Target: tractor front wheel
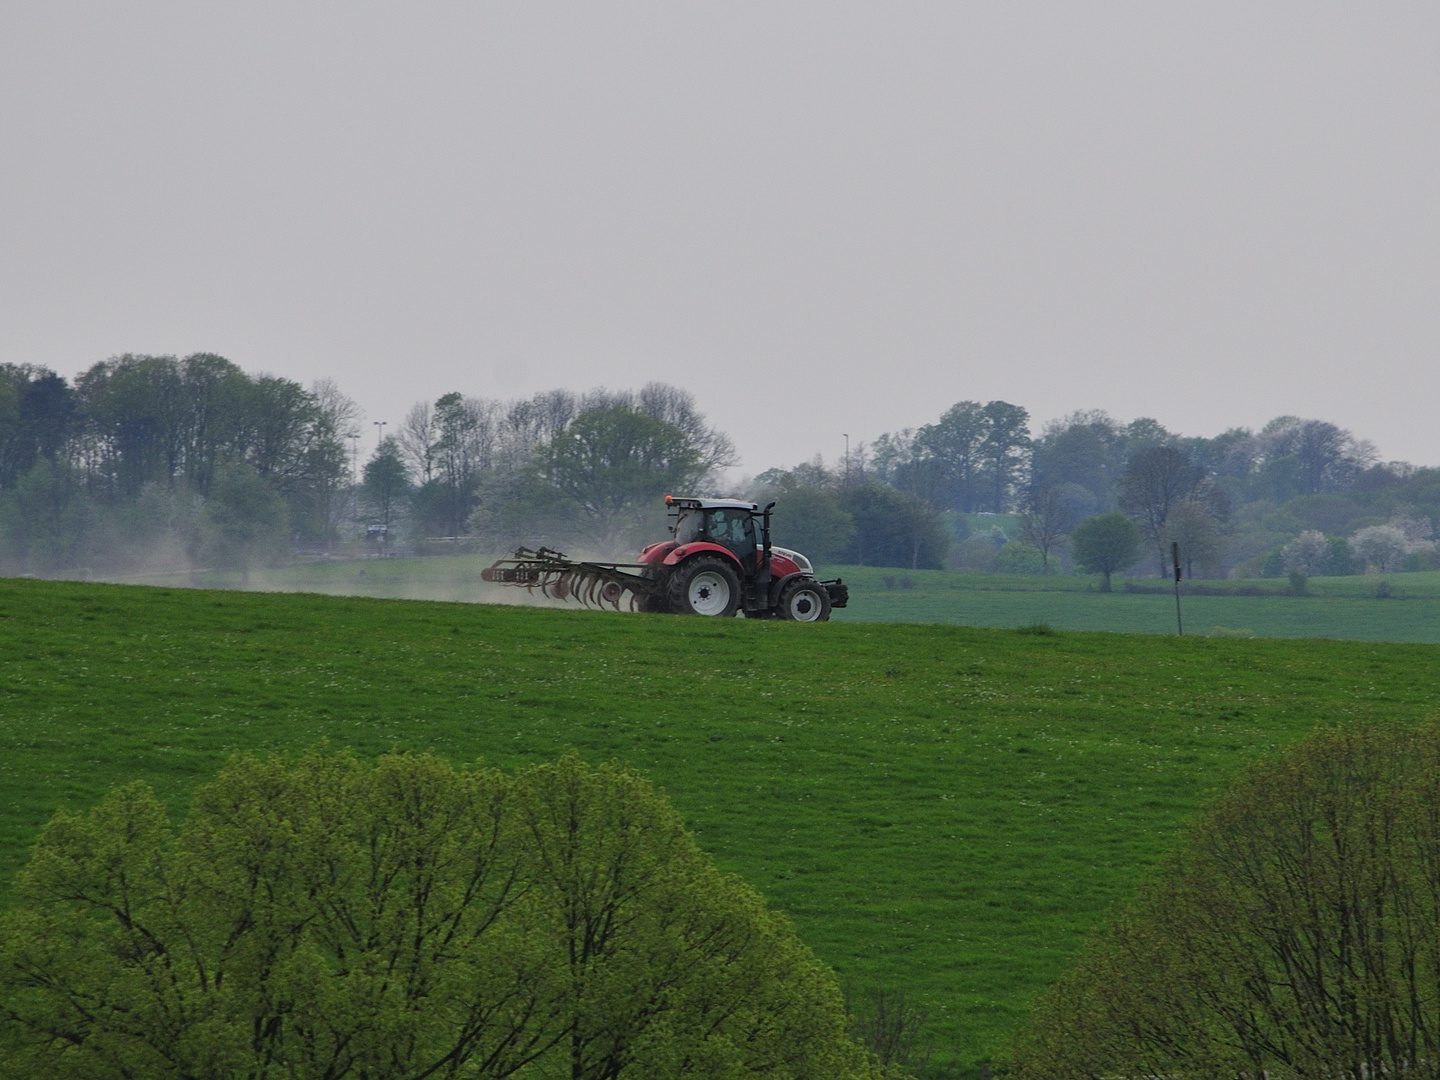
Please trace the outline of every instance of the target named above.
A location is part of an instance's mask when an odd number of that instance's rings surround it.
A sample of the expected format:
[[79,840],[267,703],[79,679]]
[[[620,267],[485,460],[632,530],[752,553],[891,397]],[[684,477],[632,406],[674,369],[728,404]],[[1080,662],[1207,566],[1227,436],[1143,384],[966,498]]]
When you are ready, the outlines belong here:
[[730,617],[735,615],[741,598],[739,578],[732,566],[719,558],[701,556],[685,562],[672,573],[668,591],[670,611],[680,614],[692,614],[713,617]]
[[831,617],[831,603],[827,589],[816,580],[798,579],[788,584],[781,593],[779,605],[780,617],[787,620],[803,622],[826,621]]

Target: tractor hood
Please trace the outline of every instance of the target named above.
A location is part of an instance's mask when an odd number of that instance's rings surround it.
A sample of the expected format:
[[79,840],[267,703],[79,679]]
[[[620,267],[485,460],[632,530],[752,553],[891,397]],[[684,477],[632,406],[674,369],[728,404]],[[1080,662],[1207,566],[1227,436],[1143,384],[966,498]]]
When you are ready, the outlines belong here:
[[809,559],[798,551],[772,544],[772,555],[778,555],[792,562],[800,572],[813,575],[814,569]]

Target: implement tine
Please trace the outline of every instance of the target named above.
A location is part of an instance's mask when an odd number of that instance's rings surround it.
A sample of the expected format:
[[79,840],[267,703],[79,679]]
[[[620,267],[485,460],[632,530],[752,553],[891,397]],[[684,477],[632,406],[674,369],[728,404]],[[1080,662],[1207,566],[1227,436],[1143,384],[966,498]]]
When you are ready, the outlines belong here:
[[559,601],[573,600],[583,607],[602,610],[640,610],[640,600],[654,587],[647,577],[646,568],[636,564],[573,562],[556,550],[541,546],[536,549],[519,546],[509,558],[502,558],[480,572],[484,581],[525,587],[532,595],[537,591],[548,599]]

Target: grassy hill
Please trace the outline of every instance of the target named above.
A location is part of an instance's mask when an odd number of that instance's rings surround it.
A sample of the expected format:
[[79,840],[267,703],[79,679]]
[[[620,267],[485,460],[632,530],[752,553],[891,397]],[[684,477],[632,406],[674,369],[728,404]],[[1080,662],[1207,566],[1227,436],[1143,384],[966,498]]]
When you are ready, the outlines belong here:
[[[854,983],[902,988],[931,1006],[936,1034],[970,1064],[997,1053],[1031,997],[1056,976],[1109,904],[1127,895],[1196,805],[1250,760],[1323,724],[1364,716],[1411,720],[1440,708],[1440,649],[1421,645],[1063,633],[853,622],[808,626],[276,593],[225,592],[0,580],[0,882],[9,881],[41,823],[60,805],[87,806],[114,782],[145,777],[176,805],[233,750],[301,749],[323,738],[369,756],[396,746],[507,765],[554,757],[570,746],[592,760],[614,757],[647,770],[675,801],[704,846],[793,916],[804,938]],[[1163,605],[1164,595],[1121,598]],[[919,590],[871,590],[905,598]]]

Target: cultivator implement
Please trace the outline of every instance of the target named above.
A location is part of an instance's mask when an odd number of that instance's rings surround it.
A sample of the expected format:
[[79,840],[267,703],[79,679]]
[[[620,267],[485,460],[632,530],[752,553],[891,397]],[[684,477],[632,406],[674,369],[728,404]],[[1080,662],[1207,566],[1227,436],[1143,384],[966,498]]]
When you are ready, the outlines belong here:
[[570,560],[563,553],[542,547],[536,550],[520,547],[511,557],[499,559],[480,573],[485,582],[519,586],[557,600],[573,600],[586,607],[637,611],[642,599],[656,594],[661,587],[659,582],[640,573],[644,566],[637,563],[602,563]]

